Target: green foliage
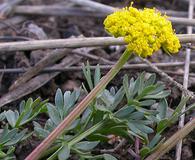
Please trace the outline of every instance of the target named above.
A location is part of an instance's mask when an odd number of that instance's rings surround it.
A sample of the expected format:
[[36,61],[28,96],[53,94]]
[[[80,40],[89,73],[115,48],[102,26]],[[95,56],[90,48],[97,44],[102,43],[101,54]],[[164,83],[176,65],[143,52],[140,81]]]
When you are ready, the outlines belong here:
[[9,160],[14,159],[15,156],[14,156],[13,152],[15,151],[15,147],[14,146],[19,142],[25,139],[26,139],[26,135],[27,129],[25,129],[21,131],[20,131],[16,128],[9,130],[7,125],[3,130],[1,134],[0,135],[0,158],[6,160],[11,159]]
[[184,106],[189,98],[190,97],[183,97],[173,113],[171,115],[167,115],[168,104],[167,103],[166,99],[164,99],[158,104],[157,109],[159,112],[156,116],[156,133],[152,140],[150,141],[148,145],[144,146],[140,151],[140,154],[143,159],[145,157],[158,148],[158,146],[160,146],[164,140],[164,139],[165,138],[161,139],[162,135],[161,135],[163,131],[169,127],[176,122],[179,116],[180,114],[181,116],[183,106]]
[[32,98],[30,98],[26,101],[28,102],[23,101],[21,102],[19,107],[19,111],[16,110],[16,111],[9,110],[5,112],[4,113],[5,117],[9,124],[12,128],[19,128],[21,127],[32,120],[34,118],[40,113],[44,112],[47,100],[42,102],[39,97],[34,102]]
[[[62,90],[58,89],[55,96],[55,105],[54,105],[50,103],[47,104],[47,109],[49,118],[46,122],[44,127],[43,127],[38,123],[37,122],[33,122],[34,124],[34,128],[35,132],[40,138],[44,138],[48,136],[48,135],[70,112],[75,106],[75,104],[78,100],[80,94],[79,90],[72,91],[74,92],[66,91],[63,95]],[[71,142],[76,140],[81,134],[79,133],[78,135],[78,132],[86,121],[88,117],[84,118],[84,117],[80,118],[77,118],[72,124],[72,125],[67,128],[64,132],[58,139],[55,144],[58,146],[60,146],[54,153],[50,155],[49,159],[53,159],[54,157],[58,157],[58,159],[66,159],[68,158],[70,154],[70,150],[75,152],[77,153],[81,153],[85,155],[96,146],[100,142],[94,141],[81,141],[83,138],[77,143],[77,141],[74,143]]]
[[[140,156],[142,159],[155,150],[164,140],[162,137],[162,133],[169,127],[176,122],[179,116],[180,116],[187,111],[195,107],[195,105],[191,105],[190,108],[183,112],[181,110],[188,100],[188,97],[182,97],[181,101],[172,114],[168,113],[168,104],[166,98],[170,93],[161,82],[156,82],[156,78],[155,74],[147,75],[144,72],[135,79],[131,77],[130,81],[127,75],[124,76],[122,85],[120,88],[112,87],[103,89],[88,107],[69,127],[65,129],[62,135],[58,137],[51,147],[42,156],[43,159],[53,160],[54,159],[65,160],[69,158],[73,155],[78,157],[80,160],[92,159],[116,160],[117,158],[109,154],[105,154],[95,155],[92,151],[96,148],[100,148],[110,140],[109,135],[119,136],[121,138],[127,139],[130,144],[134,145],[135,137],[139,138],[141,142]],[[42,139],[46,138],[57,126],[75,107],[80,97],[80,90],[68,91],[62,92],[59,88],[56,92],[54,104],[43,101],[38,98],[34,102],[31,98],[26,101],[22,101],[19,107],[19,111],[14,111],[10,110],[2,112],[0,115],[0,121],[4,121],[8,123],[0,135],[0,159],[14,159],[15,146],[23,140],[29,137],[33,133],[24,129],[25,125],[33,120],[34,130],[35,135],[39,138]],[[83,72],[87,83],[86,85],[82,85],[85,92],[87,93],[97,85],[101,78],[100,67],[97,65],[93,76],[92,74],[89,63],[85,67],[83,64]],[[48,117],[44,125],[37,123],[35,118],[41,113],[45,113]]]
[[[39,114],[46,111],[46,106],[47,100],[45,101],[41,101],[38,97],[34,102],[30,97],[26,102],[24,101],[21,102],[19,107],[19,111],[14,111],[10,110],[2,112],[0,115],[0,120],[1,122],[5,120],[9,123],[5,126],[0,134],[0,159],[8,160],[12,160],[15,159],[14,153],[15,149],[15,146],[22,141],[28,138],[32,133],[27,130],[28,129],[23,129],[25,125],[26,124],[33,120]],[[8,128],[10,127],[11,129]]]
[[[55,105],[54,105],[50,103],[47,104],[47,111],[49,118],[46,122],[44,128],[40,127],[42,126],[36,122],[33,122],[35,127],[34,128],[34,129],[38,136],[43,138],[45,137],[67,116],[74,107],[74,106],[78,99],[80,94],[80,91],[76,91],[76,90],[71,93],[70,91],[66,91],[63,95],[62,90],[58,89],[55,96]],[[71,130],[73,130],[78,124],[80,120],[79,117],[70,127],[66,129],[66,131]]]
[[[170,91],[166,90],[164,85],[160,82],[156,83],[156,77],[154,73],[146,78],[146,74],[142,73],[137,79],[131,78],[129,82],[127,74],[124,76],[123,85],[119,89],[112,87],[109,89],[103,89],[102,91],[84,112],[81,116],[77,118],[70,127],[66,129],[62,135],[55,141],[53,148],[57,147],[54,153],[53,149],[43,156],[50,157],[47,159],[53,159],[57,157],[60,159],[68,159],[71,153],[77,154],[80,159],[95,159],[116,160],[116,158],[108,154],[98,155],[94,155],[90,152],[101,143],[105,143],[109,140],[108,135],[113,135],[122,137],[127,139],[134,143],[134,137],[141,138],[143,147],[140,151],[140,156],[143,158],[156,149],[161,142],[163,141],[161,133],[168,127],[175,122],[178,117],[182,107],[186,102],[188,98],[183,98],[173,114],[168,116],[167,113],[168,106],[166,98],[170,93]],[[47,106],[49,118],[43,128],[36,122],[34,121],[35,131],[40,138],[45,138],[68,114],[74,107],[79,97],[79,91],[75,91],[71,92],[67,91],[63,94],[61,90],[58,88],[55,98],[55,106],[49,103]],[[84,89],[88,94],[88,90],[92,90],[97,84],[100,81],[101,77],[99,66],[95,68],[94,79],[88,62],[87,66],[83,66],[83,71],[87,82],[87,86],[83,84]],[[147,138],[152,134],[154,135],[152,139]]]
[[[92,78],[92,76],[90,66],[88,61],[87,60],[87,64],[86,67],[83,63],[82,67],[83,65],[83,73],[86,79],[89,89],[90,90],[92,90],[99,82],[101,78],[101,74],[100,69],[98,64],[95,70],[94,78]],[[83,87],[87,93],[87,90],[85,86],[84,85],[83,83]]]

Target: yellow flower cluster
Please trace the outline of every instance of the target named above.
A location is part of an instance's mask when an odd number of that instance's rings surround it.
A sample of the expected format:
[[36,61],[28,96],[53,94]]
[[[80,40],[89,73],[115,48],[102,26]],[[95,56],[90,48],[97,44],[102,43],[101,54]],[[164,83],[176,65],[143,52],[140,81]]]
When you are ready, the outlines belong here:
[[113,37],[124,37],[125,42],[128,44],[127,49],[128,49],[132,52],[133,52],[142,57],[146,57],[151,55],[162,47],[166,52],[171,53],[177,53],[179,49],[181,46],[179,40],[176,36],[173,29],[172,30],[172,25],[170,21],[169,20],[168,21],[166,16],[162,16],[161,13],[154,9],[150,9],[146,8],[143,10],[139,10],[131,6],[130,7],[121,9],[107,16],[107,17],[104,21],[105,29],[111,34],[115,36]]

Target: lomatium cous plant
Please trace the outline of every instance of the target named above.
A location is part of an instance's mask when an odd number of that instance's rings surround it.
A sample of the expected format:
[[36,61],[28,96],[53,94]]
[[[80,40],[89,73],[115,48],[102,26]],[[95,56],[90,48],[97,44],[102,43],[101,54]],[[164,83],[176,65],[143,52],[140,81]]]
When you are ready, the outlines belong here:
[[[93,113],[87,121],[83,124],[84,129],[89,131],[89,133],[83,132],[81,126],[81,135],[74,137],[61,137],[66,139],[63,144],[61,142],[57,147],[53,156],[63,157],[64,153],[66,156],[73,152],[79,154],[82,159],[93,158],[82,151],[82,146],[87,146],[91,149],[97,145],[98,145],[101,140],[96,138],[97,141],[93,143],[89,142],[76,144],[81,140],[102,127],[105,123],[112,128],[113,127],[117,130],[117,125],[122,125],[118,129],[123,131],[126,130],[122,136],[127,137],[136,136],[143,140],[146,147],[140,152],[142,157],[151,152],[157,141],[159,141],[161,132],[170,124],[168,120],[161,121],[158,116],[167,119],[164,112],[157,116],[157,112],[149,111],[142,108],[143,101],[139,102],[141,100],[146,100],[151,98],[151,100],[144,102],[150,106],[155,102],[152,97],[160,98],[164,98],[168,95],[167,91],[162,91],[163,89],[157,85],[153,85],[154,81],[152,77],[146,86],[143,76],[135,82],[132,78],[130,86],[129,87],[127,77],[124,83],[124,88],[117,92],[113,90],[109,92],[104,90],[107,85],[114,77],[128,60],[133,53],[144,58],[151,55],[161,48],[166,52],[170,54],[177,53],[180,47],[180,43],[174,32],[170,21],[156,9],[150,9],[146,8],[142,10],[139,10],[131,6],[126,8],[120,9],[110,15],[108,15],[104,22],[105,28],[109,33],[115,37],[124,37],[124,40],[127,44],[127,48],[113,67],[100,81],[96,79],[94,86],[92,88],[92,83],[90,79],[89,82],[91,90],[87,95],[80,103],[70,110],[68,110],[67,114],[56,121],[55,125],[51,123],[52,117],[50,116],[51,120],[49,120],[46,128],[52,125],[54,126],[51,131],[51,133],[47,131],[46,137],[42,142],[25,160],[35,160],[42,156],[49,146],[51,146],[54,142],[57,143],[57,137],[69,131],[70,127],[74,124],[76,119],[85,111],[85,115],[92,113],[86,113],[86,108],[90,106],[96,106],[98,103],[99,108],[94,107],[94,111],[99,113],[99,120],[97,114]],[[151,121],[154,122],[160,123],[157,134],[151,144],[148,141],[147,134],[154,132],[151,128],[145,125],[151,125]],[[121,98],[124,94],[123,89],[125,90],[128,102],[125,107],[117,112],[115,110]],[[102,95],[102,90],[105,95],[101,106],[97,101],[97,96]],[[173,113],[171,121],[174,121],[178,114]],[[162,99],[160,103],[166,108],[166,101]],[[142,124],[138,124],[130,123],[129,120],[136,122],[142,122]],[[111,133],[109,130],[104,130],[102,134]],[[50,106],[48,109],[55,111],[55,107]],[[106,96],[112,98],[110,103],[106,98]],[[185,98],[179,107],[181,108],[186,100]],[[90,71],[88,70],[84,76],[90,75]],[[40,125],[36,124],[35,127],[40,130]],[[111,125],[109,119],[115,126]],[[76,123],[82,125],[81,121]],[[134,110],[140,113],[133,113]],[[133,114],[128,118],[129,114]],[[92,116],[97,116],[96,119]],[[133,119],[134,116],[138,119]],[[114,107],[109,109],[108,107]],[[124,117],[121,120],[120,117]]]

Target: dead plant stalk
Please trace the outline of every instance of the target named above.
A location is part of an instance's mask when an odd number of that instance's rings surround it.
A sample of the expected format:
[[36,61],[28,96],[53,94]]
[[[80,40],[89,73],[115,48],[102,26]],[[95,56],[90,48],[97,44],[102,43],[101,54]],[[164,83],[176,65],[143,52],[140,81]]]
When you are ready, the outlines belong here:
[[[101,46],[118,45],[123,45],[127,44],[125,43],[123,38],[105,37],[97,37],[93,38],[76,38],[62,39],[42,40],[24,41],[18,42],[14,42],[0,43],[0,54],[5,54],[1,51],[19,51],[34,50],[43,49],[62,48],[72,48],[91,47]],[[178,37],[181,43],[191,43],[195,42],[195,34],[177,34]]]

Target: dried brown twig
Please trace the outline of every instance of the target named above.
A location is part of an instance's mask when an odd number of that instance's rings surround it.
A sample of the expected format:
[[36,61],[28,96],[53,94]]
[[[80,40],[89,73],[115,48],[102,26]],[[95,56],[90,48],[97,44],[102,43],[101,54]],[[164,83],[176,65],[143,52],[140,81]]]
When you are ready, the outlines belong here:
[[[61,72],[74,71],[80,71],[82,70],[82,66],[72,66],[70,67],[63,68],[57,67],[48,67],[42,70],[41,73]],[[161,68],[170,67],[184,66],[185,63],[183,62],[168,62],[164,63],[151,63],[154,65]],[[130,69],[144,69],[149,68],[151,67],[144,63],[139,63],[141,64],[128,64],[124,65],[123,70]],[[2,72],[6,74],[7,73],[22,73],[27,71],[29,69],[27,68],[6,68],[4,69],[0,69],[0,73],[2,73]],[[100,69],[104,70],[108,70],[112,68],[114,66],[112,65],[100,65]],[[191,66],[195,66],[195,61],[192,61],[190,62]],[[183,73],[178,73],[174,72],[174,73],[171,74],[182,75],[183,77]],[[91,69],[95,70],[96,66],[91,66]],[[191,74],[191,76],[195,77],[195,74]],[[170,71],[167,73],[170,73],[171,75]]]
[[[117,9],[113,7],[96,2],[92,1],[84,0],[86,1],[80,0],[71,0],[73,3],[81,5],[86,7],[86,6],[91,8],[89,9],[95,9],[90,11],[83,9],[85,8],[67,8],[66,6],[60,5],[46,5],[32,6],[26,5],[18,6],[14,7],[14,13],[22,15],[42,15],[42,16],[46,15],[59,16],[73,16],[92,17],[104,17],[112,12]],[[194,19],[190,20],[186,18],[181,17],[169,17],[169,20],[176,24],[189,25],[195,26],[195,21]],[[169,13],[172,14],[176,15],[175,12],[166,11],[162,11],[169,15]],[[178,16],[178,12],[177,11],[177,16]]]
[[77,8],[73,7],[70,8],[66,6],[60,5],[43,5],[35,6],[24,5],[20,6],[16,6],[14,10],[15,14],[23,15],[28,16],[26,15],[31,15],[48,16],[71,16],[88,17],[105,17],[105,13],[96,12],[90,11],[85,10],[81,8]]
[[[101,46],[118,45],[124,45],[126,44],[123,39],[124,38],[105,37],[97,37],[95,38],[76,38],[62,39],[42,40],[25,41],[21,42],[14,42],[0,43],[0,50],[3,51],[18,51],[33,50],[42,49],[61,48],[72,48],[91,47]],[[189,34],[191,35],[183,34],[179,34],[177,35],[180,40],[181,43],[186,43],[195,42],[195,34]],[[1,52],[0,52],[0,54],[5,54]]]
[[[24,5],[19,5],[18,7],[17,5],[14,9],[15,14],[26,15],[31,15],[50,16],[73,16],[92,17],[105,17],[108,12],[103,11],[105,12],[90,10],[90,11],[83,8],[69,7],[61,5],[38,5],[34,6]],[[173,16],[172,20],[179,24],[182,23],[182,25],[188,25],[185,23],[190,23],[193,25],[195,24],[187,20],[184,24],[182,20],[186,21],[186,18],[183,19],[182,17],[186,17],[187,16],[187,12],[178,11],[170,10],[161,10],[162,13],[167,13],[165,14],[169,16]],[[179,17],[182,19],[177,19]]]

